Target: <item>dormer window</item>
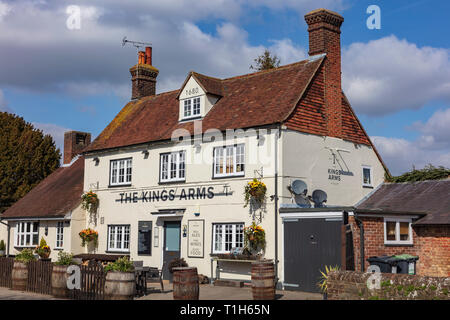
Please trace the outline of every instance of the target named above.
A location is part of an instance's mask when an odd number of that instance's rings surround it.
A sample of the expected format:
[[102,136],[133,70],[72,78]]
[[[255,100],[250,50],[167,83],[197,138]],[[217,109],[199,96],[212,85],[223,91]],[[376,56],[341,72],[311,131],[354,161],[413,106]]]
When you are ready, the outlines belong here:
[[197,97],[193,98],[184,100],[184,119],[201,116],[200,115],[200,97]]

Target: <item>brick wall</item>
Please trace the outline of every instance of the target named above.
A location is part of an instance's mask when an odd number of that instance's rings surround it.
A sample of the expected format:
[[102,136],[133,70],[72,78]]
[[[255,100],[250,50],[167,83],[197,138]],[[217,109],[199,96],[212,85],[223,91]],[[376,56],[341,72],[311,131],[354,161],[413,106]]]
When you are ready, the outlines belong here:
[[[413,227],[413,245],[384,245],[384,222],[383,218],[379,217],[370,218],[366,217],[359,218],[363,223],[364,229],[365,271],[368,266],[367,258],[373,256],[385,255],[408,254],[419,256],[419,259],[416,264],[416,273],[419,275],[450,277],[450,226],[426,226]],[[360,230],[352,216],[349,220],[353,234],[353,240],[355,259],[355,269],[360,271]]]
[[[440,277],[417,276],[398,274],[387,274],[381,273],[379,279],[378,286],[373,286],[373,290],[368,288],[367,281],[374,274],[348,271],[342,271],[338,272],[330,272],[327,283],[328,287],[327,293],[329,300],[450,300],[450,278]],[[375,284],[377,282],[369,282]]]

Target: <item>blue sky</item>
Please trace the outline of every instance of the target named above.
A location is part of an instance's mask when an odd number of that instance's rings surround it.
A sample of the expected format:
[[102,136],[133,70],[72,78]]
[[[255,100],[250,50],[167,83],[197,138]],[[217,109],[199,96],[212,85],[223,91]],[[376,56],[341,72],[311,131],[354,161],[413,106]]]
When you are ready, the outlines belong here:
[[[129,39],[152,42],[154,50],[153,64],[159,69],[157,92],[179,89],[188,71],[192,70],[218,77],[226,77],[251,72],[248,68],[254,58],[267,47],[281,58],[282,65],[304,59],[307,55],[308,41],[307,29],[303,15],[314,8],[323,7],[339,12],[345,19],[341,33],[342,51],[343,87],[355,111],[393,174],[399,174],[410,169],[414,165],[419,168],[429,163],[450,167],[450,39],[449,1],[439,0],[417,1],[395,0],[386,1],[328,0],[248,0],[180,0],[154,1],[84,0],[12,1],[0,0],[0,109],[16,113],[54,137],[58,145],[62,146],[63,131],[70,129],[90,132],[96,137],[128,101],[131,94],[129,68],[136,63],[136,50],[132,47],[121,48],[121,39],[126,35]],[[377,4],[381,10],[381,30],[369,30],[366,25],[367,6]],[[81,29],[69,30],[66,23],[68,17],[66,10],[68,5],[79,5],[81,10]]]

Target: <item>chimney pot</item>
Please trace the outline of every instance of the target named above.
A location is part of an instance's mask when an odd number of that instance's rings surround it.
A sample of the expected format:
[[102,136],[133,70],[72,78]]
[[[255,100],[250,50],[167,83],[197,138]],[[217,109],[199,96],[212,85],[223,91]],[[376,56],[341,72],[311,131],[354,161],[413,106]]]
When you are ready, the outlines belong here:
[[146,62],[145,63],[149,65],[152,65],[152,47],[146,47],[145,54],[146,58]]
[[138,64],[145,64],[145,52],[141,51],[139,51],[138,54]]

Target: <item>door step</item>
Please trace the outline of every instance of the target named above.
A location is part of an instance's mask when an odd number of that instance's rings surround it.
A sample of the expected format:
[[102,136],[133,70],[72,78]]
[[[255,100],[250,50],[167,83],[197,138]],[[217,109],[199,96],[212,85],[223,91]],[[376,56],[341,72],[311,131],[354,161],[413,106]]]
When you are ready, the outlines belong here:
[[227,280],[219,279],[214,281],[214,286],[218,286],[235,287],[243,287],[244,285],[244,281],[232,280]]

